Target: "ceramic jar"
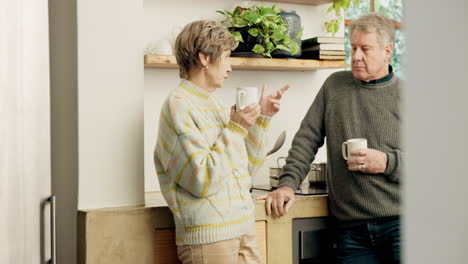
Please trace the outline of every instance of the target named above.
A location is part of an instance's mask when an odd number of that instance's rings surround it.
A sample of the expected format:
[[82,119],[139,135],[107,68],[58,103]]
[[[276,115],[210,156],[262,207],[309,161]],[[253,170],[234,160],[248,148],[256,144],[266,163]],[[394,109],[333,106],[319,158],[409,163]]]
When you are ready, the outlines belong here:
[[[300,16],[293,10],[289,11],[282,10],[279,14],[283,20],[285,24],[289,25],[287,31],[286,29],[286,34],[288,34],[291,40],[295,42],[301,47],[301,39],[296,39],[296,37],[301,29],[302,25]],[[301,56],[301,49],[294,55],[293,55],[289,52],[278,49],[272,52],[272,57],[283,58],[297,58]]]

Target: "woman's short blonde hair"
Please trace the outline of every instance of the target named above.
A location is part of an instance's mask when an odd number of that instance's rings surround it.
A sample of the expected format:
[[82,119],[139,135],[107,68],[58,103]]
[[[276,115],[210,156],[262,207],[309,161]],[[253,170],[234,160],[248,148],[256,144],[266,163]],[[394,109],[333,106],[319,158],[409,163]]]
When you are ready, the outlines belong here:
[[378,34],[381,46],[384,47],[388,44],[393,44],[395,40],[395,30],[392,21],[384,15],[380,13],[375,12],[371,12],[363,15],[357,19],[352,21],[349,26],[350,37],[353,33],[356,29],[357,30],[370,33],[375,32]]
[[212,62],[220,58],[222,53],[227,50],[231,51],[236,48],[237,44],[233,36],[221,23],[208,20],[200,20],[191,23],[185,26],[178,36],[175,43],[175,56],[180,70],[179,74],[181,78],[187,78],[188,73],[199,63],[198,53],[210,56]]

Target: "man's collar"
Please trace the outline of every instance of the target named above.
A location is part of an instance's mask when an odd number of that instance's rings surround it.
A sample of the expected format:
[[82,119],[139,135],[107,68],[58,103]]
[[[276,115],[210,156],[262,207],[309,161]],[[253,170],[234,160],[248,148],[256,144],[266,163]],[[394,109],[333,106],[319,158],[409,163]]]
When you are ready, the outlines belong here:
[[389,81],[393,76],[394,75],[392,66],[390,64],[389,67],[389,74],[381,78],[367,82],[361,80],[359,81],[363,84],[377,84]]

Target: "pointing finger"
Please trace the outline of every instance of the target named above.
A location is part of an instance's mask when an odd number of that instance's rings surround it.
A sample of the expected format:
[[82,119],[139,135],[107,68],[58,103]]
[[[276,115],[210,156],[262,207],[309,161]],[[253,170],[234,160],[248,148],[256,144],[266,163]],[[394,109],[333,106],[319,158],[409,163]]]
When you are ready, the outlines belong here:
[[282,94],[287,91],[290,87],[289,83],[288,85],[286,85],[280,89],[281,94]]
[[267,85],[268,84],[264,83],[262,88],[262,92],[261,96],[262,98],[264,94],[265,95],[267,91]]

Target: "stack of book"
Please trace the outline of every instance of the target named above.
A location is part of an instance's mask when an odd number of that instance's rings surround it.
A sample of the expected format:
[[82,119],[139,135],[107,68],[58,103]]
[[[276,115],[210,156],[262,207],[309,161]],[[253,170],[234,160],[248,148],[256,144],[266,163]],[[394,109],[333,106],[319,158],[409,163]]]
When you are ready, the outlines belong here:
[[305,59],[338,60],[345,60],[346,56],[345,49],[345,41],[344,37],[314,37],[308,39],[302,40],[302,47],[301,45],[302,53],[301,58]]

